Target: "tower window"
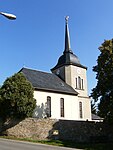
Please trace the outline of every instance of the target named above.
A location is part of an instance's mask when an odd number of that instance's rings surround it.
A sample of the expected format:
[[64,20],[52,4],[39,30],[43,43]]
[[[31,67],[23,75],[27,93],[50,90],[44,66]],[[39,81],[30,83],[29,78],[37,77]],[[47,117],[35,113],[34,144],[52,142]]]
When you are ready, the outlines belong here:
[[79,110],[80,118],[83,118],[83,113],[82,108],[83,110],[82,106],[82,102],[79,102]]
[[78,86],[78,82],[76,77],[76,90]]
[[78,88],[81,89],[81,79],[82,78],[78,77]]
[[84,87],[84,80],[80,78],[82,77],[78,76],[78,78],[75,78],[76,82],[76,89],[82,89],[83,91]]
[[47,117],[51,117],[51,97],[49,96],[47,96],[47,113],[46,111]]
[[81,79],[81,88],[83,89],[84,86],[83,79]]
[[64,117],[64,98],[61,98],[60,101],[60,111],[61,117]]

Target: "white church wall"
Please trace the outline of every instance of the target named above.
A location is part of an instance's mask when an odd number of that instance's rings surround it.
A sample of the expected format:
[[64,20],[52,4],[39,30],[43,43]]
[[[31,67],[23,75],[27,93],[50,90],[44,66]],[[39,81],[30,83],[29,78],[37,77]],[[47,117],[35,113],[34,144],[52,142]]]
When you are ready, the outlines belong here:
[[[73,95],[60,94],[56,93],[48,92],[38,91],[34,91],[34,98],[36,99],[37,107],[34,112],[34,115],[32,116],[39,118],[45,118],[46,116],[46,112],[47,100],[47,96],[50,96],[51,98],[51,118],[55,119],[59,119],[74,120],[80,120],[79,116],[78,97]],[[60,111],[61,113],[60,106],[60,98],[64,98],[64,117],[61,117]]]
[[[80,118],[80,110],[79,113],[79,119],[82,120],[91,120],[91,106],[90,99],[88,95],[87,80],[86,71],[88,71],[84,68],[79,67],[71,65],[70,66],[66,66],[66,72],[64,72],[68,74],[67,79],[67,83],[73,87],[79,94],[78,93],[78,98],[79,102],[82,102],[82,110],[83,116],[84,117]],[[80,77],[81,83],[81,87],[79,90],[79,83],[78,79]]]
[[[81,97],[78,98],[78,96],[62,94],[49,92],[39,91],[34,91],[34,97],[36,100],[37,106],[34,112],[33,118],[34,117],[41,118],[45,118],[47,117],[46,113],[47,103],[47,96],[50,96],[51,98],[51,118],[54,119],[58,119],[75,120],[91,120],[91,115],[90,100],[89,98],[85,98]],[[64,117],[61,117],[60,103],[60,99],[63,98],[64,100]],[[82,110],[83,116],[84,117],[80,118],[80,113],[79,102],[82,102]]]
[[[82,117],[81,120],[86,120],[91,121],[92,120],[91,115],[91,105],[90,98],[86,97],[78,97],[79,103],[82,102],[82,109],[83,113],[82,111],[83,115],[83,119]],[[79,118],[80,120],[80,116],[79,114]],[[80,112],[79,113],[80,115]]]

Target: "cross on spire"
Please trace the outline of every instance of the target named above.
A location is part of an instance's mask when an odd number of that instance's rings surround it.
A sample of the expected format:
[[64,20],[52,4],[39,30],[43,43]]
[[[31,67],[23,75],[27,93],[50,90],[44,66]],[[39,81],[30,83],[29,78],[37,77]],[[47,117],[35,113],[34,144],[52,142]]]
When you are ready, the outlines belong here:
[[68,23],[69,16],[66,16],[65,19],[66,23]]

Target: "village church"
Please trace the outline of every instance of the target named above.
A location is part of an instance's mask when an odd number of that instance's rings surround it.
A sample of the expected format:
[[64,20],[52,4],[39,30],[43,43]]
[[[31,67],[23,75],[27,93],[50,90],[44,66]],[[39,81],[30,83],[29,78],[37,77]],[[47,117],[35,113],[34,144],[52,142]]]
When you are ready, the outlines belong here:
[[34,111],[33,117],[42,118],[49,118],[55,119],[76,120],[81,120],[85,121],[87,120],[91,121],[91,108],[90,99],[88,95],[87,84],[87,77],[86,75],[87,67],[81,64],[78,57],[75,55],[71,49],[70,44],[70,40],[68,24],[68,15],[65,19],[65,47],[63,53],[59,58],[57,63],[51,70],[52,73],[49,73],[36,70],[27,68],[23,68],[20,70],[31,83],[33,85],[34,89],[34,97],[36,100],[37,107]]

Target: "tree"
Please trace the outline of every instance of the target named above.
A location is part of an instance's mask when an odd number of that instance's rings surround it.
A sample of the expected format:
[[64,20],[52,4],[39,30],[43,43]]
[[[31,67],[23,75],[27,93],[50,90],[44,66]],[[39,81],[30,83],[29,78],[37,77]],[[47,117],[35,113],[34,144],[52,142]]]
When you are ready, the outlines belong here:
[[103,44],[99,47],[100,53],[97,60],[97,65],[93,67],[93,71],[97,73],[96,74],[97,84],[95,88],[93,88],[91,96],[92,96],[95,101],[99,103],[98,106],[99,115],[105,119],[107,121],[111,123],[113,123],[113,39],[109,40],[105,40]]
[[13,118],[23,118],[32,116],[33,110],[34,110],[36,106],[36,102],[34,98],[33,97],[33,88],[31,84],[25,77],[22,73],[17,73],[11,77],[6,79],[6,80],[0,89],[0,117],[4,118],[2,119]]

